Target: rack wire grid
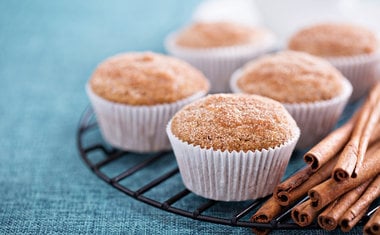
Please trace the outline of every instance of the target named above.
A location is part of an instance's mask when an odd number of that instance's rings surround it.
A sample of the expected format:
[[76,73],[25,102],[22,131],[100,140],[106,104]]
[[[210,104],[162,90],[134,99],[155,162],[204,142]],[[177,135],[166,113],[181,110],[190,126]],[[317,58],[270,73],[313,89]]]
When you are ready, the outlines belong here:
[[[290,217],[291,208],[280,215],[268,223],[255,223],[248,220],[251,216],[269,197],[254,200],[241,202],[224,202],[206,199],[196,195],[186,189],[181,180],[178,168],[173,153],[169,151],[146,154],[138,154],[117,149],[110,146],[102,139],[93,111],[89,106],[84,112],[80,120],[77,132],[77,143],[80,154],[86,165],[100,178],[113,187],[133,198],[160,209],[196,220],[204,221],[226,225],[252,228],[286,230],[309,229],[315,229],[319,228],[318,224],[315,222],[308,226],[302,228],[293,222]],[[293,167],[288,167],[285,178],[304,166],[302,158],[304,152],[300,151],[295,151],[289,163]],[[357,103],[346,108],[339,123],[345,122],[352,114],[359,104]],[[373,205],[359,224],[362,225],[378,207]],[[307,199],[308,198],[304,198],[292,207]],[[290,173],[289,168],[297,169]]]

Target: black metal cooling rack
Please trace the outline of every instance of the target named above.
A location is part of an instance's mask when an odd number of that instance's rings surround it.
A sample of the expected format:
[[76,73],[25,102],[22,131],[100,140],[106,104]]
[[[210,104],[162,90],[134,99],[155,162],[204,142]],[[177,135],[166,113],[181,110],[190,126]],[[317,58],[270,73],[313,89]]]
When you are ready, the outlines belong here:
[[[208,200],[194,194],[184,187],[179,176],[179,170],[176,164],[174,156],[172,152],[162,152],[151,154],[140,155],[116,149],[110,146],[102,140],[93,112],[92,108],[87,108],[81,118],[77,134],[77,143],[80,154],[85,163],[94,173],[108,184],[129,196],[150,205],[166,211],[197,220],[233,226],[268,229],[289,230],[301,229],[301,228],[290,219],[290,213],[292,208],[282,214],[267,224],[249,222],[251,216],[267,198],[243,202],[221,202],[213,200]],[[302,168],[301,162],[302,152],[295,152],[289,164],[293,164],[293,168]],[[355,107],[351,107],[345,110],[342,120],[343,122],[351,115]],[[318,223],[314,223],[302,229],[314,229],[319,228]],[[153,177],[144,182],[139,175],[146,176],[147,173]],[[362,220],[367,221],[369,215],[373,213],[375,209],[372,208]],[[88,135],[93,132],[97,132],[96,136],[92,138]],[[157,197],[155,191],[160,192]],[[294,172],[286,172],[289,175]],[[164,183],[170,181],[170,183]]]

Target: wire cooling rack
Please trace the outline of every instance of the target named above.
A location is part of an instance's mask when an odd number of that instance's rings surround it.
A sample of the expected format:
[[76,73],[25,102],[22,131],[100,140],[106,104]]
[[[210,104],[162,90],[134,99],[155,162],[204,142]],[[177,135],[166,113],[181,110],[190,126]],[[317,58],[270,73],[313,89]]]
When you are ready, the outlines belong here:
[[[163,210],[183,216],[198,220],[233,226],[246,227],[293,230],[301,228],[290,219],[290,213],[292,208],[280,215],[269,223],[255,223],[248,221],[252,214],[266,201],[268,197],[252,201],[238,202],[223,202],[205,199],[194,194],[185,188],[181,180],[178,168],[172,151],[147,154],[137,154],[113,148],[103,141],[98,126],[94,117],[94,113],[91,108],[87,108],[81,117],[77,134],[77,143],[80,154],[86,165],[99,177],[108,184],[129,196],[150,205]],[[293,172],[289,172],[289,169],[297,170],[304,166],[302,159],[303,152],[296,151],[291,158],[288,169],[285,176],[290,176]],[[342,116],[340,123],[346,121],[351,115],[358,105],[349,105]],[[301,229],[314,229],[319,228],[317,222]],[[362,221],[367,220],[369,215],[375,210],[372,207]]]

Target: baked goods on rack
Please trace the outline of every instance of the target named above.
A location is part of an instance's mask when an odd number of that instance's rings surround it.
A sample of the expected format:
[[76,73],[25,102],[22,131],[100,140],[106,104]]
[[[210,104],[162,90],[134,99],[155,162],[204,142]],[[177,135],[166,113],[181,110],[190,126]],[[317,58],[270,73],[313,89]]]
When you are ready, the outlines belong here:
[[189,62],[203,72],[210,81],[211,85],[211,93],[229,92],[228,82],[232,73],[246,62],[262,54],[275,49],[276,45],[276,40],[274,35],[269,31],[262,28],[236,23],[224,21],[217,22],[195,22],[174,33],[170,34],[166,39],[165,46],[168,53]]
[[175,112],[185,105],[205,95],[209,88],[209,83],[202,73],[185,62],[178,59],[150,52],[120,54],[107,59],[97,67],[87,85],[86,90],[96,114],[97,119],[103,136],[110,144],[121,149],[139,152],[149,152],[170,149],[170,144],[165,133],[165,126]]
[[302,28],[293,34],[288,41],[288,49],[292,50],[301,51],[325,58],[343,73],[342,74],[353,84],[353,93],[350,101],[355,101],[366,94],[372,85],[376,82],[377,66],[380,61],[380,50],[379,52],[380,43],[375,33],[363,26],[350,23],[319,23]]
[[268,98],[253,95],[231,94],[218,94],[205,97],[182,108],[173,118],[166,129],[173,148],[184,184],[190,190],[197,194],[210,199],[226,201],[239,201],[263,197],[271,193],[283,174],[299,136],[299,130],[294,120],[281,104]]
[[301,129],[301,136],[296,148],[302,149],[313,145],[320,141],[334,127],[346,104],[352,91],[350,83],[343,77],[341,73],[325,60],[305,53],[292,51],[284,51],[275,54],[264,56],[256,60],[251,61],[234,73],[231,79],[231,87],[232,91],[237,93],[256,94],[272,98],[282,103],[294,118]]

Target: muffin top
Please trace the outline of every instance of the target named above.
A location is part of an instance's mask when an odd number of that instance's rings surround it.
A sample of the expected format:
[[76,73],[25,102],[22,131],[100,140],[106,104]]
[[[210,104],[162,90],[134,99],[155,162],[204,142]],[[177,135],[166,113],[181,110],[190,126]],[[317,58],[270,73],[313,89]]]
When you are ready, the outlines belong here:
[[106,60],[97,67],[90,80],[90,85],[93,92],[107,100],[114,102],[132,105],[154,105],[174,102],[188,97],[199,92],[207,92],[209,88],[209,83],[202,73],[185,62],[179,60],[171,57],[144,51],[143,53],[129,53],[117,55]]
[[244,66],[241,74],[236,83],[237,87],[244,93],[262,95],[273,99],[283,103],[304,103],[313,102],[331,99],[341,94],[343,90],[343,82],[344,78],[341,73],[325,60],[305,53],[292,51],[284,51],[276,54],[262,57],[257,60],[251,62]]
[[315,55],[325,57],[352,56],[373,53],[378,49],[378,41],[375,34],[365,27],[351,24],[337,23],[323,23],[304,28],[299,31],[291,37],[288,44],[288,48],[292,50],[303,51]]
[[261,96],[240,94],[218,94],[214,95],[210,95],[186,106],[176,113],[172,120],[171,126],[171,130],[174,135],[182,141],[204,148],[213,148],[214,150],[243,151],[252,151],[273,148],[286,142],[296,136],[298,132],[298,128],[294,120],[282,105],[278,102]]
[[177,35],[176,40],[176,44],[183,47],[198,49],[203,48],[211,48],[231,46],[251,44],[262,43],[269,34],[269,32],[263,29],[255,28],[235,23],[229,22],[198,22],[191,25],[184,29]]

